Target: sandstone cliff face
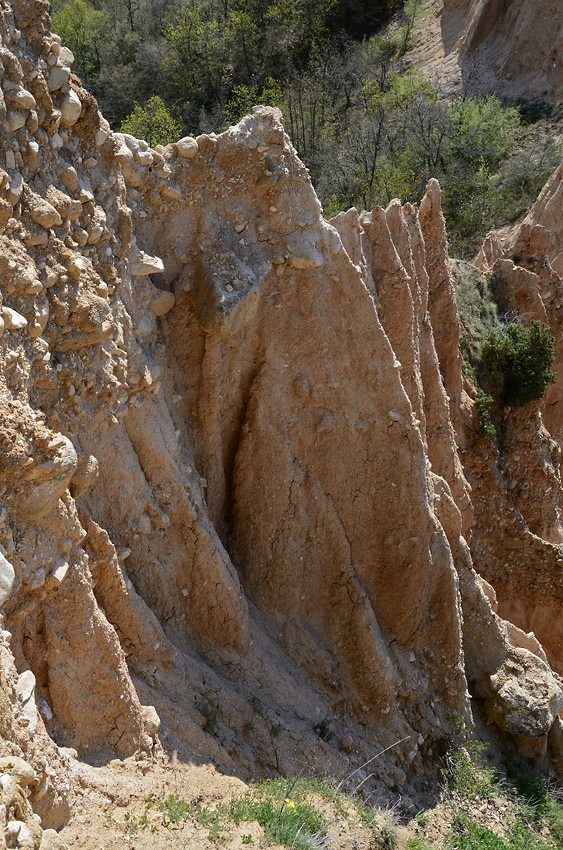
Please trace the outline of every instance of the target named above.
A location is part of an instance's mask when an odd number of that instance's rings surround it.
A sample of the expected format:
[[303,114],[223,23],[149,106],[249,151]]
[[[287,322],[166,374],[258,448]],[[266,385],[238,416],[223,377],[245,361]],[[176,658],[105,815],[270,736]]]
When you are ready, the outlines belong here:
[[[502,511],[520,517],[514,526],[540,565],[550,552],[556,565],[561,532],[555,448],[536,411],[513,439],[533,442],[546,470],[534,493],[553,483],[552,512],[540,518],[527,492],[512,509],[487,446],[466,463],[473,405],[463,388],[457,314],[438,185],[432,180],[419,209],[398,203],[359,216],[354,209],[328,223],[276,110],[261,107],[235,127],[152,151],[145,142],[113,133],[71,70],[72,56],[50,32],[41,1],[3,6],[2,89],[0,143],[1,306],[0,371],[0,596],[3,614],[2,754],[29,762],[31,803],[45,826],[59,826],[78,800],[76,754],[177,753],[185,760],[198,754],[231,771],[295,771],[295,759],[322,760],[324,771],[341,776],[387,747],[366,787],[404,782],[424,772],[453,715],[471,726],[470,692],[502,731],[546,750],[549,732],[557,755],[557,715],[563,703],[557,651],[548,637],[546,647],[494,613],[494,592],[473,570],[473,554],[491,580],[500,558],[491,541]],[[498,482],[499,506],[488,516],[490,492],[478,493],[478,478]],[[14,815],[42,840],[28,803]],[[250,704],[256,709],[252,742],[243,732]],[[498,600],[501,615],[513,614],[508,601]],[[316,733],[331,723],[330,742]],[[515,623],[529,615],[515,610]]]
[[[479,90],[498,91],[513,100],[535,101],[554,103],[560,100],[559,90],[563,82],[563,42],[562,38],[563,10],[557,0],[534,2],[527,0],[443,0],[441,12],[441,27],[445,56],[450,53],[456,57],[465,86],[471,91]],[[446,60],[443,65],[446,71],[448,64]]]

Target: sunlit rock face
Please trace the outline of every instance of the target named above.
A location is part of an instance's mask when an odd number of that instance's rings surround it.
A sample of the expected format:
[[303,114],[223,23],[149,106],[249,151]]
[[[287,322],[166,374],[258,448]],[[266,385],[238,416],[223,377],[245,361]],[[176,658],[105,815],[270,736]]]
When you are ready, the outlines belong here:
[[[493,446],[475,438],[475,405],[461,369],[460,328],[438,183],[431,181],[419,208],[398,202],[360,214],[352,209],[328,223],[276,109],[258,107],[235,127],[153,150],[144,141],[113,132],[71,70],[73,56],[49,30],[45,3],[4,5],[0,118],[0,597],[3,615],[0,692],[0,756],[23,758],[31,777],[21,820],[59,827],[78,802],[79,783],[62,746],[107,757],[137,752],[140,762],[158,747],[187,760],[196,751],[226,770],[295,772],[295,759],[322,760],[326,774],[342,775],[386,748],[365,788],[416,781],[430,765],[455,716],[472,728],[472,703],[513,740],[556,741],[561,703],[556,642],[517,593],[504,595],[496,570],[507,545],[515,577],[524,552],[529,570],[557,562],[560,518],[555,446],[537,409],[509,432],[544,462],[534,493],[553,493],[542,519],[525,493],[514,503]],[[257,707],[252,742],[242,732],[249,703]],[[219,705],[222,721],[213,737],[203,729]],[[537,638],[521,624],[530,615]],[[315,732],[330,722],[331,739]],[[274,747],[271,728],[284,730]],[[514,273],[506,268],[507,296]]]

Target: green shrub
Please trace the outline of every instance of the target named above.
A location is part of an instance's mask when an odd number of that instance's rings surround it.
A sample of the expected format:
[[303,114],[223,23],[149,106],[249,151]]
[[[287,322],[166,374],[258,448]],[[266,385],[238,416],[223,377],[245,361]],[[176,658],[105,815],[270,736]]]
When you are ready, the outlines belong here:
[[483,757],[484,745],[478,741],[471,741],[462,746],[453,742],[445,757],[443,772],[444,781],[447,789],[465,798],[477,797],[488,800],[492,800],[499,790],[499,784],[495,773],[483,763]]
[[563,846],[563,804],[560,790],[546,787],[545,780],[541,778],[533,765],[517,761],[513,758],[507,760],[506,765],[508,778],[513,787],[513,792],[520,808],[528,821],[540,825],[546,821],[552,837]]
[[162,823],[166,826],[172,823],[176,824],[188,818],[190,814],[190,807],[185,801],[170,794],[165,800],[160,802],[160,806],[162,814]]
[[460,344],[465,358],[473,368],[482,360],[482,344],[490,329],[501,325],[497,305],[494,299],[492,274],[484,275],[472,264],[462,260],[452,260],[451,265],[455,286],[456,301],[462,325],[465,332]]
[[204,718],[203,728],[214,737],[217,733],[218,725],[223,716],[223,714],[220,708],[216,703],[212,702],[209,695],[205,694],[203,699],[198,700],[194,700],[195,706]]
[[492,395],[485,393],[479,386],[476,391],[475,400],[480,428],[484,435],[493,441],[496,436],[496,430],[491,418],[490,411],[493,401]]
[[534,319],[529,327],[517,322],[490,329],[483,343],[482,352],[483,361],[503,405],[514,407],[523,406],[532,401],[541,398],[547,385],[555,381],[557,375],[551,369],[554,357],[554,345],[549,326]]
[[316,844],[316,838],[326,835],[327,825],[325,819],[307,802],[294,802],[285,797],[281,805],[270,797],[262,798],[255,796],[255,792],[250,792],[242,797],[231,800],[229,807],[229,815],[237,824],[246,821],[256,821],[263,827],[267,837],[270,841],[282,844],[300,850],[311,850]]
[[497,835],[489,828],[461,814],[457,820],[459,834],[452,837],[447,850],[548,850],[548,845],[541,839],[526,825],[518,822],[514,826],[505,839]]

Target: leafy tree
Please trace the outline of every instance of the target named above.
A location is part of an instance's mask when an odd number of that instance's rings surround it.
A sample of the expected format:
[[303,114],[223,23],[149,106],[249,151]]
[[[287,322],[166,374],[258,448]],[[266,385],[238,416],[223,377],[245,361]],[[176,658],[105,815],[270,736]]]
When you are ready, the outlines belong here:
[[240,85],[234,88],[225,107],[225,111],[227,119],[235,123],[251,112],[253,107],[258,104],[270,106],[280,106],[283,96],[282,89],[279,82],[269,76],[265,81],[262,87],[254,86]]
[[516,107],[504,107],[499,98],[493,95],[482,97],[474,97],[464,98],[452,107],[449,112],[449,117],[452,127],[450,135],[451,139],[448,154],[450,158],[454,158],[466,165],[472,165],[483,160],[491,165],[497,165],[507,152],[514,140],[515,134],[520,124],[520,115]]
[[75,57],[74,73],[79,74],[86,85],[91,84],[99,75],[102,65],[102,57],[101,48],[107,37],[110,29],[110,19],[108,14],[104,9],[98,10],[91,7],[83,0],[72,0],[65,4],[54,2],[52,6],[53,30],[59,34],[64,44],[71,49]]
[[496,225],[499,220],[495,215],[497,189],[495,176],[501,163],[515,140],[520,121],[518,110],[513,107],[505,107],[495,95],[490,96],[465,98],[448,109],[448,135],[443,151],[443,166],[441,178],[444,212],[451,234],[454,250],[463,256],[468,256],[474,253],[488,229]]
[[167,59],[168,69],[175,89],[185,100],[192,101],[197,105],[210,107],[215,100],[222,100],[223,79],[228,73],[228,49],[226,27],[213,14],[212,6],[198,1],[192,5],[185,4],[177,15],[175,24],[167,26],[164,35],[169,51]]
[[152,96],[144,108],[135,103],[133,112],[121,123],[120,131],[148,141],[149,146],[154,148],[156,144],[166,145],[179,139],[181,135],[181,125],[176,121],[159,96]]

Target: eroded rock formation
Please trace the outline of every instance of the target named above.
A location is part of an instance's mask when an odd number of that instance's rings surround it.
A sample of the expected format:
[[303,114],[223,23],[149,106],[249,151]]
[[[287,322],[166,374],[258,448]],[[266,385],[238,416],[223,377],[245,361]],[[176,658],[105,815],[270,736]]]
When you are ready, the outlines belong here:
[[467,91],[495,91],[512,100],[550,104],[560,101],[560,89],[563,82],[563,10],[557,0],[531,2],[527,0],[443,0],[440,23],[444,54],[443,70],[448,73],[447,55],[455,57]]
[[[472,727],[471,701],[523,748],[558,759],[561,660],[557,646],[532,610],[518,608],[523,545],[537,572],[558,564],[561,531],[557,450],[538,411],[510,431],[544,463],[535,498],[552,484],[552,512],[538,516],[531,493],[512,493],[489,443],[473,451],[474,406],[463,382],[459,349],[460,329],[437,182],[432,180],[419,208],[398,203],[360,215],[353,209],[326,223],[308,175],[285,134],[280,112],[261,106],[234,128],[153,150],[143,141],[111,132],[91,97],[71,73],[72,56],[49,31],[45,4],[35,1],[2,6],[4,33],[0,143],[1,306],[0,371],[0,597],[4,620],[0,698],[1,756],[26,760],[30,801],[15,785],[7,807],[38,847],[42,834],[29,804],[47,827],[59,827],[77,801],[84,778],[75,756],[88,752],[125,755],[137,750],[140,763],[155,752],[210,759],[227,771],[295,771],[295,760],[343,776],[387,747],[366,784],[404,784],[423,774],[455,716]],[[508,598],[500,598],[498,534],[505,534],[514,568]],[[252,705],[252,741],[243,731]],[[474,561],[499,594],[474,571]]]

